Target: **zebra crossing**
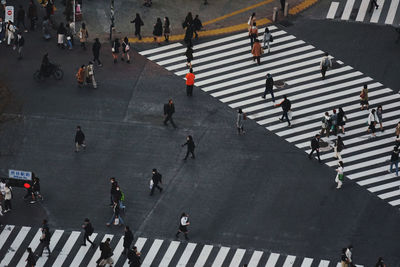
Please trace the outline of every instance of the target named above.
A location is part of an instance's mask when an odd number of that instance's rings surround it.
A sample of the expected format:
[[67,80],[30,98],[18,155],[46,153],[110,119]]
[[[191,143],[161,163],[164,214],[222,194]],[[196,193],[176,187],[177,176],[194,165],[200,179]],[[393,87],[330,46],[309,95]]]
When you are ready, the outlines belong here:
[[[395,144],[395,128],[400,119],[399,95],[389,88],[336,59],[333,69],[328,70],[326,80],[321,80],[319,63],[324,52],[275,26],[268,26],[274,38],[269,54],[262,54],[260,67],[251,60],[250,47],[247,33],[240,33],[195,45],[194,51],[193,69],[196,76],[195,85],[235,110],[241,108],[248,118],[255,120],[261,126],[281,137],[306,153],[310,153],[310,139],[321,130],[321,121],[323,114],[327,111],[331,114],[332,109],[342,107],[348,119],[345,126],[345,134],[340,134],[346,147],[342,153],[346,178],[354,181],[393,206],[400,206],[400,179],[393,173],[388,173],[389,167],[390,153]],[[141,51],[139,53],[182,78],[188,72],[183,55],[185,48],[182,44],[177,43],[157,48]],[[274,94],[278,104],[285,94],[292,103],[293,119],[291,128],[287,128],[286,123],[281,123],[278,119],[282,112],[280,108],[274,108],[270,94],[265,100],[260,97],[264,91],[266,73],[271,73],[275,82],[281,81],[285,86],[278,88],[274,85]],[[368,84],[370,109],[383,105],[383,124],[385,131],[378,132],[376,138],[371,138],[367,131],[368,110],[360,110],[359,95],[364,84]],[[333,167],[337,165],[332,150],[321,153],[321,158],[326,165]],[[332,136],[324,141],[332,143],[336,137]],[[261,29],[259,39],[262,38],[263,29]]]
[[346,2],[342,1],[332,1],[326,16],[327,19],[337,19],[347,21],[351,21],[390,25],[399,26],[400,22],[400,10],[399,6],[400,0],[377,0],[378,8],[370,9],[371,0],[346,0]]
[[[250,267],[262,266],[269,267],[281,266],[286,267],[298,266],[305,267],[335,267],[340,265],[337,261],[321,260],[305,257],[297,257],[293,255],[286,255],[258,250],[248,250],[241,248],[234,248],[222,246],[203,245],[192,242],[185,242],[139,237],[133,242],[141,253],[142,267],[155,266],[193,266],[197,267],[208,266],[217,267],[221,266],[238,267],[246,263]],[[111,239],[111,246],[113,253],[114,267],[129,267],[126,256],[121,254],[123,250],[123,236],[117,236],[110,234],[93,233],[90,238],[98,245],[94,248],[80,245],[83,238],[83,233],[76,231],[68,232],[58,229],[53,231],[50,244],[51,252],[51,258],[45,253],[39,259],[36,266],[52,266],[56,267],[69,266],[74,267],[83,266],[96,267],[96,261],[100,256],[99,243],[104,242],[107,238]],[[33,251],[38,248],[41,230],[23,226],[6,225],[0,235],[0,267],[11,266],[21,267],[27,265],[25,261],[27,257],[26,248],[31,247]]]

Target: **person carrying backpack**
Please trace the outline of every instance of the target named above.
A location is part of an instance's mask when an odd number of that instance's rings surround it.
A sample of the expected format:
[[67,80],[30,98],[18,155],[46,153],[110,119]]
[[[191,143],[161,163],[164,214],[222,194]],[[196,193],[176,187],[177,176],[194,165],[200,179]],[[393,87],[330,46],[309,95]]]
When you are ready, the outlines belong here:
[[85,246],[86,246],[86,240],[90,243],[91,243],[92,248],[96,247],[95,246],[94,242],[93,242],[88,238],[93,234],[94,230],[94,229],[89,219],[87,218],[85,218],[84,223],[82,226],[82,227],[84,231],[84,236],[83,243],[80,245]]
[[321,59],[320,66],[322,77],[323,81],[325,79],[326,71],[327,71],[329,67],[330,68],[332,67],[332,63],[328,53],[325,53],[325,56]]

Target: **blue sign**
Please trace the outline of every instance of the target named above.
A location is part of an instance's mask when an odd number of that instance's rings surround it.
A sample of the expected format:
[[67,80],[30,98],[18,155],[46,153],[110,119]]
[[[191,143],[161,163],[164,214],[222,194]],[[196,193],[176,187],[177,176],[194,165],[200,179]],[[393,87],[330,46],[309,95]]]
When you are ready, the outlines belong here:
[[28,181],[32,181],[32,172],[27,171],[15,170],[11,170],[10,168],[9,173],[9,178],[11,178],[23,180]]

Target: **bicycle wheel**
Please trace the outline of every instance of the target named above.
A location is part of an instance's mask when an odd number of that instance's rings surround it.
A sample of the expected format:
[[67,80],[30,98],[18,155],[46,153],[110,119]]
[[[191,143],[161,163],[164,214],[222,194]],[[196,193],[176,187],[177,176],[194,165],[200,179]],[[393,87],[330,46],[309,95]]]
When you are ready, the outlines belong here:
[[58,68],[58,69],[55,70],[53,74],[54,78],[57,80],[61,80],[63,78],[63,74],[64,74],[62,70]]

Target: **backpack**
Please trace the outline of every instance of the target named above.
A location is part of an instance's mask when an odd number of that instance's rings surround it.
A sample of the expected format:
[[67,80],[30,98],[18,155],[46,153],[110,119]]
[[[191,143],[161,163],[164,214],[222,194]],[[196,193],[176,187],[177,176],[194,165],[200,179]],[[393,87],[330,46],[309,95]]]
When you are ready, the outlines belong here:
[[86,226],[87,228],[87,233],[89,236],[93,234],[94,230],[94,229],[91,223],[90,223]]
[[329,67],[330,66],[329,62],[329,58],[325,58],[323,65],[325,67]]
[[120,200],[123,201],[125,200],[125,196],[123,192],[121,190],[121,196]]
[[271,33],[270,36],[269,41],[272,42],[273,42],[273,37]]

